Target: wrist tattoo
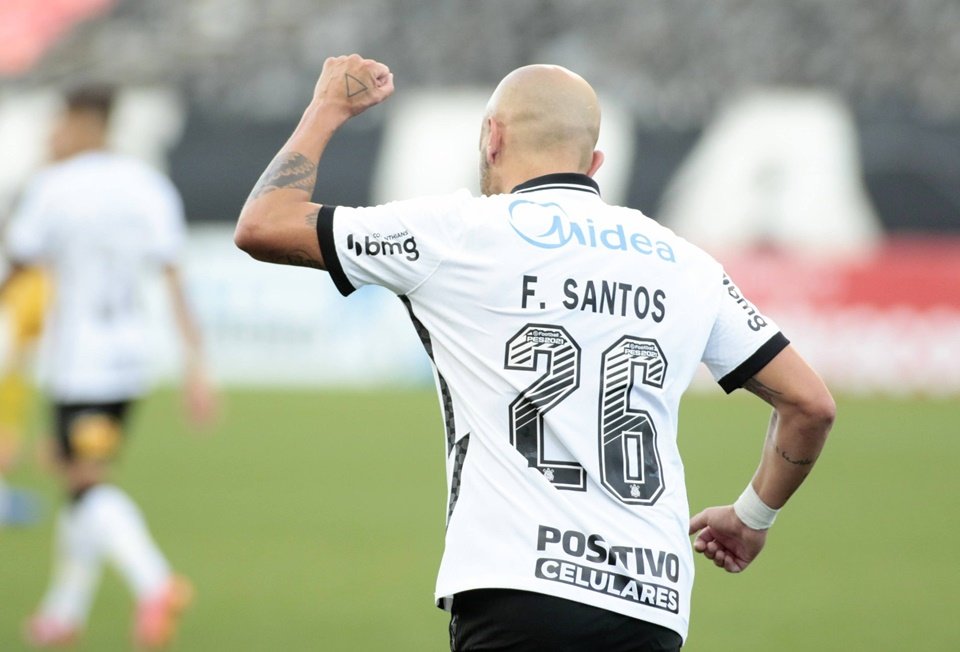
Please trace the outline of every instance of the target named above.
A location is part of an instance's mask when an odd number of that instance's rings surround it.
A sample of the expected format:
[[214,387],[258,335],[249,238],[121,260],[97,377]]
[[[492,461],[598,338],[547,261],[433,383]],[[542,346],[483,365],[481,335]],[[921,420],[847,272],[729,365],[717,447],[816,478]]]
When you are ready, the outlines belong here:
[[303,190],[312,195],[316,181],[317,165],[302,154],[286,152],[277,155],[261,176],[247,200],[255,199],[279,189],[296,189]]
[[786,461],[791,464],[798,466],[811,466],[815,460],[811,458],[805,458],[795,459],[786,451],[782,449],[777,445],[775,447],[776,452]]

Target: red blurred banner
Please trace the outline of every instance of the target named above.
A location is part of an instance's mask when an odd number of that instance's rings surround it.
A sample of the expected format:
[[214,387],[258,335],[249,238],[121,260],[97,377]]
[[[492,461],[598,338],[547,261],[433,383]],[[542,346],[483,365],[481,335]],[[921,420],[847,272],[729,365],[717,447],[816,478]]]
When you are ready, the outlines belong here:
[[866,253],[846,258],[818,259],[781,252],[747,252],[719,257],[730,275],[752,302],[774,319],[835,390],[857,393],[875,393],[949,395],[960,394],[960,238],[894,238]]
[[4,0],[0,5],[0,75],[13,76],[25,73],[36,64],[44,53],[75,24],[105,11],[114,4],[116,0]]

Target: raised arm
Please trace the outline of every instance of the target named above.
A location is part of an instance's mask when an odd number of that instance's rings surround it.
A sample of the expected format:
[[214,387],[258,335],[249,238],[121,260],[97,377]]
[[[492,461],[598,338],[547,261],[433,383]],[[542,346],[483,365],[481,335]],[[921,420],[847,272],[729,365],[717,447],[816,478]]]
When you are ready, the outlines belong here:
[[315,185],[318,164],[331,137],[348,119],[381,102],[394,92],[393,75],[384,64],[354,55],[328,58],[325,62],[311,101],[293,133],[261,176],[244,205],[235,232],[235,245],[260,261],[324,269],[324,265],[316,235],[316,223],[320,205],[311,201]]
[[820,378],[792,347],[788,346],[759,372],[744,384],[745,388],[774,407],[759,466],[746,490],[734,505],[709,508],[691,518],[690,533],[700,532],[694,543],[694,549],[712,559],[716,565],[730,572],[741,572],[759,553],[765,543],[767,530],[776,514],[807,477],[820,454],[833,423],[836,409],[832,396]]

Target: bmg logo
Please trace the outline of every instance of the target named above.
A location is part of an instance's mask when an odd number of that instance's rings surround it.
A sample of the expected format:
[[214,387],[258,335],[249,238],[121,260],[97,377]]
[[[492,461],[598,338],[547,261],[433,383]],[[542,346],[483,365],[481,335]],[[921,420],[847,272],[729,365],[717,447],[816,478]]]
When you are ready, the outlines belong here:
[[407,261],[417,261],[420,255],[414,235],[401,240],[385,240],[377,239],[379,234],[374,234],[373,240],[369,235],[365,236],[362,243],[352,233],[347,235],[347,246],[354,251],[357,256],[365,255],[372,256],[382,255],[387,256],[406,254]]

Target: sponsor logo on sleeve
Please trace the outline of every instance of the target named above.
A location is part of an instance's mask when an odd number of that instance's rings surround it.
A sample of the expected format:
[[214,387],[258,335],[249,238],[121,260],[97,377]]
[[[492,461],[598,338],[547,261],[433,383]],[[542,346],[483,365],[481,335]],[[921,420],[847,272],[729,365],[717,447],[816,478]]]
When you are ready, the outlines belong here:
[[653,255],[666,262],[676,263],[676,254],[669,243],[652,239],[643,233],[629,229],[620,223],[605,228],[596,226],[590,217],[581,222],[571,219],[558,203],[541,203],[523,199],[513,201],[509,206],[511,228],[527,243],[540,249],[556,249],[567,246],[575,246],[626,252],[648,256]]
[[420,255],[415,237],[404,231],[397,233],[383,236],[379,233],[364,235],[362,241],[351,233],[347,235],[347,248],[353,251],[356,256],[389,256],[404,255],[408,261],[415,261],[419,259]]
[[750,329],[757,332],[766,327],[768,323],[762,314],[761,315],[754,305],[745,299],[739,289],[728,276],[724,275],[723,284],[729,295],[745,312],[748,318],[746,323]]

